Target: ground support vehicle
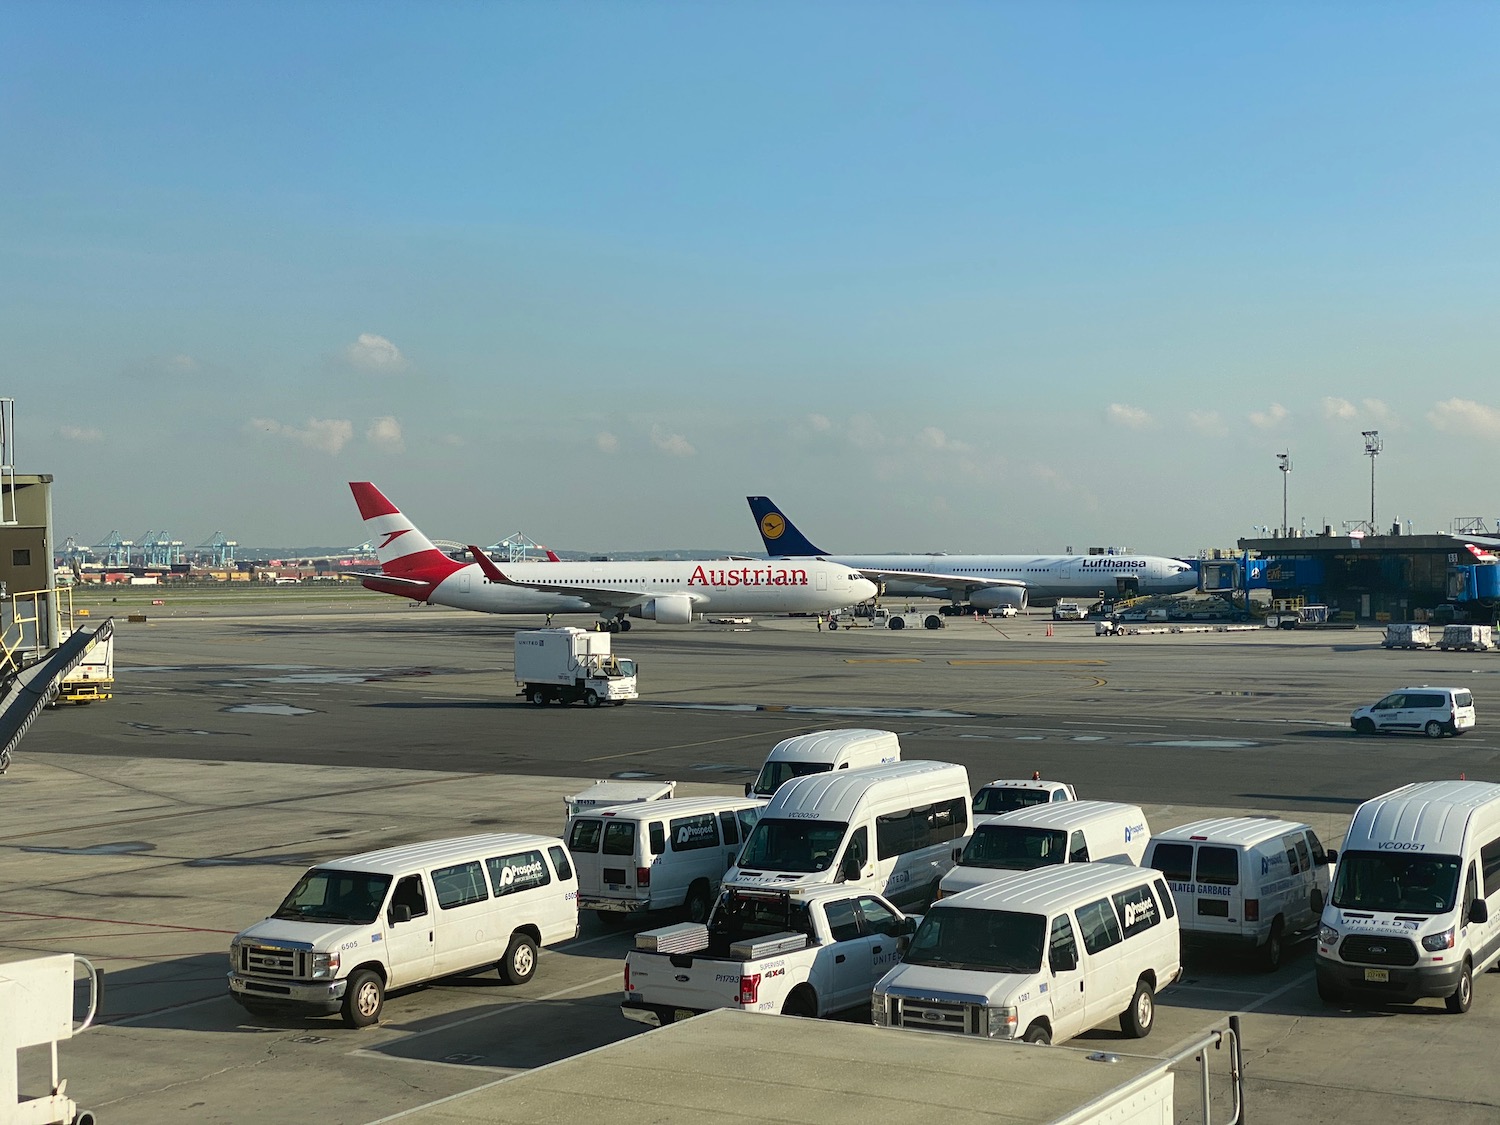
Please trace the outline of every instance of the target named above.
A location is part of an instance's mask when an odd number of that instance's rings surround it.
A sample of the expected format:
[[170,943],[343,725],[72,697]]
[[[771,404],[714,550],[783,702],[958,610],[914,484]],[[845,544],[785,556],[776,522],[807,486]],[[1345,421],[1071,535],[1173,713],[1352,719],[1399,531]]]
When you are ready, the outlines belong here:
[[111,699],[114,682],[114,636],[111,628],[102,630],[104,635],[90,646],[74,668],[59,681],[54,704],[71,703],[85,703]]
[[898,736],[894,732],[865,728],[844,728],[808,733],[783,739],[772,748],[754,782],[746,782],[745,795],[769,800],[780,786],[795,777],[873,765],[882,765],[900,761],[901,753]]
[[515,634],[515,680],[526,700],[537,704],[582,702],[593,708],[607,702],[618,706],[638,697],[635,662],[612,655],[610,633],[567,628],[521,631]]
[[661,782],[609,779],[596,782],[588,788],[564,797],[565,819],[581,812],[587,812],[606,807],[672,798],[678,783],[674,781]]
[[[91,1026],[99,1004],[101,976],[89,960],[69,954],[56,954],[0,964],[0,1121],[10,1125],[94,1125],[94,1115],[80,1109],[67,1092],[67,1080],[60,1077],[57,1045]],[[50,1048],[51,1072],[47,1094],[22,1095],[18,1057],[22,1048]],[[86,1010],[80,1022],[74,1019],[76,971],[80,967],[86,975],[89,990]]]
[[640,933],[625,960],[623,1014],[634,1021],[658,1026],[714,1009],[727,1008],[813,1017],[868,1006],[873,985],[898,961],[919,918],[907,917],[880,895],[840,886],[779,891],[725,886],[707,925],[682,925]]
[[923,612],[892,612],[882,607],[876,607],[871,615],[858,615],[845,611],[829,616],[828,625],[830,630],[858,628],[864,627],[885,628],[895,631],[920,628],[931,630],[944,628],[946,624],[942,615],[939,611]]
[[1081,621],[1086,619],[1087,614],[1085,608],[1077,602],[1069,601],[1060,601],[1053,607],[1052,616],[1054,621],[1075,620]]

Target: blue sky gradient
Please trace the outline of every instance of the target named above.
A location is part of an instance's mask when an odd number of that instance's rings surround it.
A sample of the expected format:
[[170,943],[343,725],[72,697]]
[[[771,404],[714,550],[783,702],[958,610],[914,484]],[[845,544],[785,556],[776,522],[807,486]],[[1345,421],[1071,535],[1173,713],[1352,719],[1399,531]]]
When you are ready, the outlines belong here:
[[55,474],[57,531],[85,542],[162,527],[193,543],[220,530],[244,543],[352,543],[364,538],[344,481],[371,478],[433,535],[486,542],[517,530],[560,548],[758,547],[743,496],[768,492],[829,549],[1053,550],[1101,543],[1188,554],[1281,522],[1280,451],[1291,449],[1290,522],[1315,527],[1369,517],[1369,471],[1360,430],[1380,429],[1376,520],[1444,531],[1456,515],[1499,519],[1500,412],[1494,53],[1500,10],[1491,4],[558,3],[13,3],[0,44],[0,328],[18,412],[18,468]]

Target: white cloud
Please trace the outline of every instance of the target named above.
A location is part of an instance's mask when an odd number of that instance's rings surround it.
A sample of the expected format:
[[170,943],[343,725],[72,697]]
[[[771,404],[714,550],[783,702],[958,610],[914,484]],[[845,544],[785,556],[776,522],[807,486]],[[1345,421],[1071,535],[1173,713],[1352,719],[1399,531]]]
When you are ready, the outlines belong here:
[[1111,403],[1106,410],[1106,418],[1111,424],[1137,430],[1149,428],[1155,423],[1147,411],[1139,407],[1120,403]]
[[886,446],[886,439],[877,422],[871,415],[861,414],[850,418],[847,430],[847,439],[851,445],[859,449],[872,450]]
[[1324,417],[1331,420],[1352,420],[1357,416],[1358,412],[1354,404],[1343,398],[1325,396],[1322,400],[1322,406]]
[[1228,434],[1228,428],[1217,411],[1208,410],[1204,411],[1189,411],[1187,417],[1188,425],[1197,432],[1211,436],[1222,436]]
[[92,427],[82,427],[69,424],[59,427],[59,436],[65,440],[72,441],[90,443],[102,441],[103,435],[99,429]]
[[942,429],[934,426],[929,426],[922,429],[917,436],[916,441],[919,446],[928,449],[956,453],[968,453],[971,447],[963,442],[949,437]]
[[1434,408],[1428,415],[1428,419],[1435,428],[1441,431],[1476,436],[1488,439],[1500,438],[1500,410],[1467,399],[1453,398],[1436,404]]
[[832,428],[832,422],[826,416],[816,413],[807,415],[806,420],[813,430],[820,432],[826,432]]
[[597,447],[602,453],[613,454],[619,450],[619,439],[612,433],[604,431],[595,435],[595,442]]
[[1393,420],[1394,416],[1393,412],[1382,400],[1374,399],[1363,399],[1362,407],[1371,420],[1382,423],[1387,423]]
[[1289,411],[1279,403],[1273,403],[1265,412],[1252,412],[1249,416],[1250,423],[1261,429],[1274,428],[1289,417]]
[[378,449],[393,453],[404,453],[404,442],[400,422],[393,416],[384,416],[374,420],[366,431],[366,441]]
[[363,333],[344,350],[344,357],[349,364],[357,369],[379,374],[392,374],[404,370],[407,364],[406,359],[395,345],[385,337],[369,333]]
[[285,424],[273,419],[253,418],[246,423],[244,428],[247,433],[278,436],[316,450],[336,455],[353,437],[353,426],[351,421],[342,419],[309,419],[307,425],[301,428]]
[[683,457],[696,455],[697,450],[682,434],[667,434],[658,425],[653,424],[651,431],[651,441],[657,449],[669,455]]

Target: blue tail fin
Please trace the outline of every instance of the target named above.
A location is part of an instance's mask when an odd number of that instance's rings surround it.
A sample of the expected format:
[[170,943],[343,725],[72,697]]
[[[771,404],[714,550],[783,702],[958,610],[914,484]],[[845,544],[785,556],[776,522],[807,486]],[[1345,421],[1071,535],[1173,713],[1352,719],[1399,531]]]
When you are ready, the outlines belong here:
[[826,555],[808,540],[767,496],[749,496],[747,500],[757,523],[767,554],[773,556],[794,557]]

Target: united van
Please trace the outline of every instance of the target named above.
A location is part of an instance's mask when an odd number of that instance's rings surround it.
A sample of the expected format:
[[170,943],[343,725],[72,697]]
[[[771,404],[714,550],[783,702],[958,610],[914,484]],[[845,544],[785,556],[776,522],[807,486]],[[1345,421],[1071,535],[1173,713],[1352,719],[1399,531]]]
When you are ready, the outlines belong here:
[[1104,860],[1139,865],[1151,834],[1143,811],[1137,806],[1097,801],[1067,801],[1062,803],[1032,806],[988,818],[979,823],[957,859],[957,865],[941,879],[939,897],[951,895],[1014,872],[1031,870],[1039,867]]
[[781,785],[795,777],[874,765],[882,765],[900,761],[901,754],[898,736],[891,731],[857,728],[821,731],[790,737],[779,742],[773,747],[755,781],[746,784],[745,795],[769,799]]
[[1463,781],[1414,783],[1367,801],[1357,809],[1337,860],[1331,894],[1317,934],[1316,976],[1320,997],[1333,1004],[1352,998],[1407,1001],[1425,997],[1442,997],[1449,1013],[1468,1012],[1472,999],[1473,979],[1500,961],[1500,784]]
[[413,844],[351,856],[313,867],[302,876],[270,917],[239,933],[231,942],[229,984],[232,997],[254,1015],[287,1008],[341,1014],[346,1025],[359,1028],[378,1022],[388,990],[493,965],[507,984],[522,984],[535,975],[539,948],[576,937],[578,929],[577,882],[561,839],[529,834],[491,834]]
[[1173,900],[1158,872],[1116,864],[1087,863],[1014,874],[941,900],[924,915],[900,964],[879,981],[872,996],[872,1022],[879,1026],[1040,1043],[1060,1042],[1117,1017],[1123,1034],[1139,1039],[1154,1027],[1156,994],[1181,977],[1178,921]]
[[939,880],[952,864],[954,842],[970,831],[968,775],[961,765],[916,761],[799,777],[784,784],[770,801],[726,880],[741,885],[786,886],[840,882],[872,890],[908,909],[931,901]]
[[690,921],[706,922],[725,870],[731,866],[745,836],[753,828],[765,803],[740,797],[709,797],[642,802],[580,812],[570,818],[564,835],[578,876],[581,909],[592,910],[606,923],[649,912],[683,907]]
[[1311,932],[1318,925],[1329,891],[1331,867],[1338,854],[1325,848],[1309,825],[1260,816],[1205,819],[1186,824],[1153,835],[1144,863],[1162,872],[1177,905],[1184,944],[1227,947],[1255,955],[1264,969],[1271,972],[1280,966],[1285,943],[1295,935]]

